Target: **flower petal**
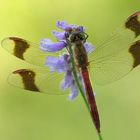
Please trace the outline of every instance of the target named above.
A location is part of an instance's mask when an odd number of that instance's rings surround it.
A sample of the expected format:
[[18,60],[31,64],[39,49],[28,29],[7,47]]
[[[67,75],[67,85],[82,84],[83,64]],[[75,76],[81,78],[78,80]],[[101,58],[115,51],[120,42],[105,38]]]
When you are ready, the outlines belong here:
[[46,61],[45,65],[49,67],[50,67],[51,71],[64,72],[66,73],[69,69],[70,71],[69,60],[69,55],[68,54],[64,54],[59,57],[61,58],[57,58],[53,56],[50,56],[46,57]]
[[74,81],[74,85],[73,83],[71,87],[71,92],[68,97],[68,100],[72,101],[73,100],[77,97],[78,93],[78,89],[75,82]]
[[42,39],[40,45],[41,50],[45,52],[47,51],[50,52],[55,52],[61,50],[65,47],[66,47],[66,43],[62,42],[55,43],[53,42],[49,39]]
[[56,24],[57,27],[63,30],[65,30],[68,25],[67,25],[66,21],[57,21]]
[[72,75],[70,70],[69,72],[66,72],[65,76],[62,82],[61,83],[61,89],[64,89],[62,90],[69,88],[71,85],[73,81]]
[[64,40],[65,38],[65,32],[59,32],[54,30],[53,32],[52,30],[52,34],[59,40]]
[[46,65],[49,66],[53,66],[57,64],[59,60],[60,59],[52,56],[48,56],[47,58],[46,56]]
[[78,27],[80,27],[73,24],[69,24],[69,26],[66,21],[57,21],[56,26],[61,29],[66,31],[70,31],[77,28]]
[[64,61],[60,61],[59,58],[53,57],[54,56],[50,56],[46,58],[46,62],[45,65],[49,67],[50,67],[51,71],[64,72],[65,70],[65,62]]
[[89,54],[95,50],[95,48],[91,43],[87,42],[83,44],[85,45],[84,46],[85,48],[87,53]]
[[47,58],[46,56],[46,61],[45,66],[51,67],[50,68],[51,73],[52,72],[56,71],[56,65],[58,61],[58,58],[52,56],[48,56]]

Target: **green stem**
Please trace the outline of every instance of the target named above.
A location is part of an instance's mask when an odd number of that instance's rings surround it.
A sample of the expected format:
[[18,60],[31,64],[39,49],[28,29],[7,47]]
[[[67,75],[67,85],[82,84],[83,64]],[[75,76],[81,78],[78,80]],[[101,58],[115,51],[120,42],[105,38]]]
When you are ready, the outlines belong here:
[[98,133],[99,140],[103,140],[101,133]]

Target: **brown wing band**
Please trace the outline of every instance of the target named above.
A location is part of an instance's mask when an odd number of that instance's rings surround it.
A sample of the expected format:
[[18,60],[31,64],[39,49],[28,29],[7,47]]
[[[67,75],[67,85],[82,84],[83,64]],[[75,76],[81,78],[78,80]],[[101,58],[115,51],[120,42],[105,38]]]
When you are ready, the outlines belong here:
[[21,70],[17,70],[12,73],[14,74],[18,74],[22,77],[22,81],[24,86],[24,89],[28,90],[35,91],[39,92],[39,90],[35,83],[35,76],[36,76],[34,72],[30,70],[24,69],[19,69]]
[[140,40],[137,41],[130,46],[129,51],[132,55],[134,60],[133,67],[134,68],[140,64]]
[[139,12],[137,12],[130,16],[127,20],[125,24],[125,27],[131,30],[135,33],[135,37],[138,37],[136,36],[140,35],[140,20],[139,22],[138,18],[140,14],[140,10]]
[[20,38],[14,37],[10,37],[9,39],[14,41],[15,44],[14,49],[14,55],[19,58],[24,60],[24,55],[25,51],[29,48],[29,44],[24,40]]

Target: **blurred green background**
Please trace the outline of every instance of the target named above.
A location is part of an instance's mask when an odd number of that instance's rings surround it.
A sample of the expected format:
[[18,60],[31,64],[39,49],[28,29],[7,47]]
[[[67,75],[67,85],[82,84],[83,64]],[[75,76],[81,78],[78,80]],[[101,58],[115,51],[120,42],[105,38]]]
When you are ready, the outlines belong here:
[[[7,75],[14,70],[21,68],[28,68],[33,66],[21,61],[7,53],[1,47],[0,49],[0,105],[0,140],[45,140],[49,139],[52,140],[97,140],[98,138],[90,117],[90,116],[80,95],[74,102],[67,102],[67,96],[51,96],[43,94],[32,94],[34,93],[13,87],[7,83]],[[131,14],[136,11],[140,10],[140,0],[68,0],[41,0],[37,1],[33,0],[0,0],[0,40],[8,36],[19,36],[37,43],[42,38],[48,37],[52,38],[51,31],[52,29],[56,29],[55,24],[58,19],[62,20],[66,20],[71,23],[83,25],[87,28],[87,32],[90,36],[89,39],[93,44],[99,41],[122,23]],[[96,97],[101,119],[101,129],[104,140],[136,140],[140,139],[140,67],[137,67],[134,71],[124,78],[109,85],[103,87],[95,85]]]

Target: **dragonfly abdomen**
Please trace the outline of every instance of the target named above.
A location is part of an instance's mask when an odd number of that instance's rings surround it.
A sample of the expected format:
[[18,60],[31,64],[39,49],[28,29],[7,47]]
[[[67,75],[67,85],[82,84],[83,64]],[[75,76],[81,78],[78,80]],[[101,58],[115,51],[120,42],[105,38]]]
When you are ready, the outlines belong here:
[[98,110],[96,104],[95,98],[93,92],[93,91],[89,77],[88,70],[87,68],[83,69],[81,71],[85,87],[87,100],[89,105],[90,111],[91,116],[94,124],[95,124],[96,129],[98,132],[99,134],[100,132],[100,122]]

